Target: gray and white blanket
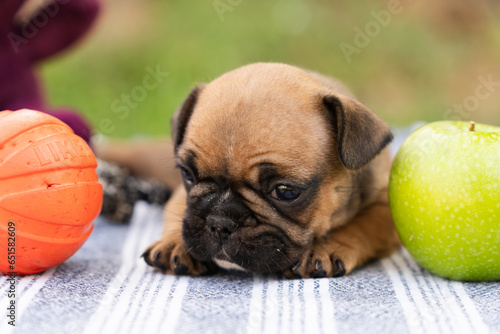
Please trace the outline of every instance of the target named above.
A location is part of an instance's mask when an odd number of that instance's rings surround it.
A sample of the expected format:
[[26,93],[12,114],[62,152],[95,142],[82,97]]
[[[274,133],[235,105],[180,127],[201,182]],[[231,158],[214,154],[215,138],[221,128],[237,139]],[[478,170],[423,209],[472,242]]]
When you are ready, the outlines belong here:
[[[383,260],[374,262],[343,278],[301,279],[287,280],[241,273],[228,272],[206,277],[181,277],[162,274],[148,267],[140,257],[144,249],[161,234],[161,209],[138,201],[130,224],[121,225],[113,224],[100,217],[96,220],[93,233],[81,249],[66,262],[41,274],[19,277],[13,282],[7,276],[0,277],[0,333],[69,333],[73,334],[118,333],[232,333],[424,333],[500,333],[500,282],[484,283],[468,283],[449,281],[432,275],[419,267],[405,250]],[[9,308],[13,300],[15,306],[13,323]],[[8,292],[14,288],[15,298]],[[401,143],[396,140],[396,148]]]

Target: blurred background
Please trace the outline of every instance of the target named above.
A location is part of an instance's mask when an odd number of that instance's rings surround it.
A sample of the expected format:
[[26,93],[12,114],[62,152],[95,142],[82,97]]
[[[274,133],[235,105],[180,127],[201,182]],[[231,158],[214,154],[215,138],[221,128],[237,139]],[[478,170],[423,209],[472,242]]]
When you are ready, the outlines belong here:
[[500,126],[500,5],[498,0],[393,0],[389,1],[353,0],[207,0],[203,1],[161,0],[109,0],[102,3],[103,9],[90,34],[69,51],[42,64],[40,72],[51,105],[69,105],[77,108],[90,119],[96,132],[110,137],[153,136],[167,135],[170,131],[170,117],[195,84],[211,80],[225,72],[251,62],[267,61],[288,63],[337,77],[350,86],[360,100],[394,126],[405,126],[417,121],[434,121],[446,119],[473,120]]

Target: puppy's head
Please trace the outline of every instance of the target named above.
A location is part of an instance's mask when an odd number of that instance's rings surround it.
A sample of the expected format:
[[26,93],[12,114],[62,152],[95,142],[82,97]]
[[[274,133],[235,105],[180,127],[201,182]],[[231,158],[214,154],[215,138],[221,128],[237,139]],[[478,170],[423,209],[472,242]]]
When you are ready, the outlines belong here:
[[351,202],[350,194],[334,190],[351,186],[353,173],[369,163],[392,139],[389,127],[372,112],[351,97],[336,92],[321,83],[306,71],[284,64],[252,64],[227,73],[210,83],[194,89],[174,118],[174,137],[177,165],[181,170],[188,195],[188,205],[183,224],[183,238],[192,256],[205,261],[213,260],[256,272],[280,272],[292,267],[309,247],[314,237],[319,237],[333,227],[332,217]]

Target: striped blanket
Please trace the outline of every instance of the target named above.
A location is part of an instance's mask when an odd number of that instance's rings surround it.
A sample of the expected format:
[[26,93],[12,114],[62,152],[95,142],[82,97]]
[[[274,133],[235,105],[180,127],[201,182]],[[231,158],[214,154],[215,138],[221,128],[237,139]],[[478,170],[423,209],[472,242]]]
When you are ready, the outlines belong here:
[[[17,278],[14,283],[8,276],[0,277],[0,333],[69,333],[73,334],[152,333],[333,333],[424,333],[500,333],[500,283],[466,283],[449,281],[432,275],[419,267],[405,250],[385,259],[375,262],[342,278],[303,279],[285,280],[242,273],[228,272],[206,277],[181,277],[166,275],[149,268],[139,256],[147,246],[161,234],[161,209],[139,201],[136,205],[130,224],[118,225],[110,223],[99,217],[95,222],[94,232],[82,248],[66,262],[41,274]],[[14,323],[9,317],[12,300],[15,306]],[[8,292],[15,290],[15,298]]]
[[85,245],[68,261],[42,274],[23,277],[16,281],[16,314],[15,327],[8,324],[7,309],[9,305],[8,291],[10,283],[7,277],[0,277],[0,307],[5,315],[0,318],[0,333],[86,333],[232,333],[398,333],[500,333],[500,283],[464,283],[448,281],[434,276],[421,269],[404,250],[386,259],[374,263],[343,278],[281,280],[276,278],[229,272],[210,277],[179,277],[161,274],[149,268],[139,256],[146,246],[161,234],[161,210],[141,202],[137,206],[130,225],[115,225],[98,218],[95,223],[95,230]]

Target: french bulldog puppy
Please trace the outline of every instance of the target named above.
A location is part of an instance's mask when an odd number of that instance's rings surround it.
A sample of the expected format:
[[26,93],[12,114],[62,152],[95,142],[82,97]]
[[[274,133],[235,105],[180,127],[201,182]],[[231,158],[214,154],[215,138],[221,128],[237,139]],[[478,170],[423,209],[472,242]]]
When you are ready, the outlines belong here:
[[148,264],[168,273],[199,275],[218,267],[262,273],[283,274],[289,277],[308,277],[343,276],[370,260],[386,256],[401,247],[388,206],[387,187],[391,161],[387,146],[393,138],[389,126],[374,113],[354,98],[352,94],[336,80],[289,65],[274,63],[258,63],[248,65],[227,73],[209,83],[194,88],[173,118],[175,160],[183,178],[183,185],[177,188],[166,206],[164,234],[146,250],[143,256]]

